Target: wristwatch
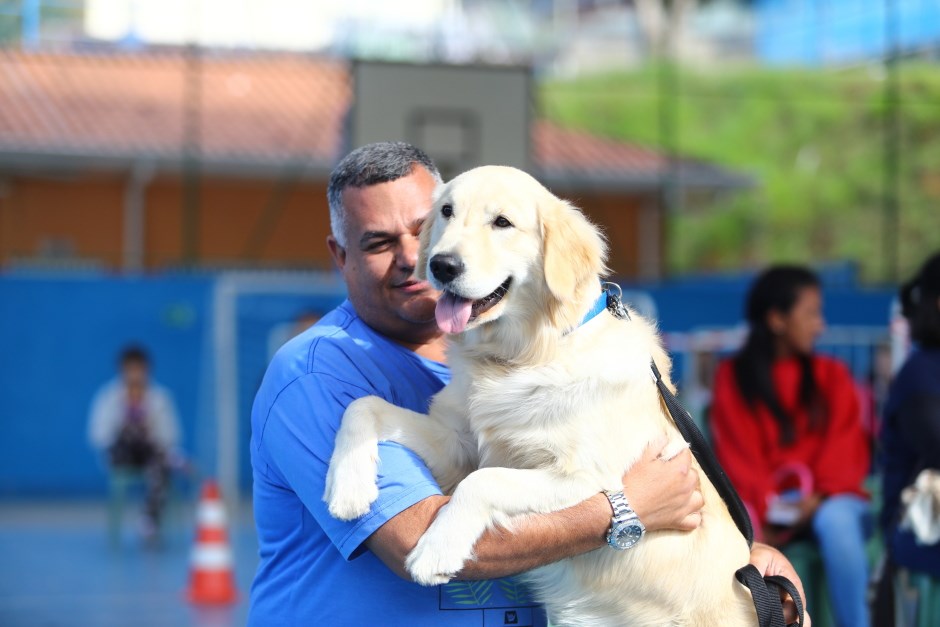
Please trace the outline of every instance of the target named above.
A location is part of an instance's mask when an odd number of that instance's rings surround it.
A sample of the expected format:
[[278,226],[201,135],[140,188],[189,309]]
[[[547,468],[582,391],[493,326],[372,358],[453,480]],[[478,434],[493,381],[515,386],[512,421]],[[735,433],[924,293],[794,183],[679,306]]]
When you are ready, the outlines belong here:
[[611,525],[607,535],[607,543],[613,548],[619,550],[625,550],[633,547],[641,540],[646,530],[635,511],[629,505],[622,490],[615,492],[604,490],[613,510],[613,515]]

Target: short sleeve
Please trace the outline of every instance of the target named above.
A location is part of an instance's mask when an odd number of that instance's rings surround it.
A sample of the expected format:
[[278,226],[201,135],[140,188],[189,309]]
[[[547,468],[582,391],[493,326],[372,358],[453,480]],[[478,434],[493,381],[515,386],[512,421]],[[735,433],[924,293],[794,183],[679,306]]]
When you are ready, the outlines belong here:
[[287,488],[295,492],[306,508],[346,559],[357,556],[362,543],[382,525],[397,514],[425,498],[441,493],[429,470],[414,453],[395,443],[381,443],[379,449],[379,497],[365,516],[353,521],[341,521],[332,517],[322,499],[326,476],[336,434],[345,408],[355,399],[367,395],[366,391],[324,373],[313,373],[297,378],[281,391],[271,406],[259,438],[259,452],[276,472]]

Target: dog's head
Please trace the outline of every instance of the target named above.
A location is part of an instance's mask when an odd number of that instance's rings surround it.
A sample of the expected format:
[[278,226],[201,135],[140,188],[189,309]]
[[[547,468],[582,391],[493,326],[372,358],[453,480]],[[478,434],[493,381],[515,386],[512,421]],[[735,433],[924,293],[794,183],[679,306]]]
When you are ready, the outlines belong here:
[[606,245],[598,230],[575,208],[552,194],[528,174],[510,167],[484,166],[464,173],[438,189],[432,211],[422,230],[417,272],[443,293],[437,308],[438,325],[447,333],[457,333],[499,321],[521,324],[538,318],[559,329],[567,329],[577,325],[586,302],[590,302],[598,295],[598,276],[604,272]]

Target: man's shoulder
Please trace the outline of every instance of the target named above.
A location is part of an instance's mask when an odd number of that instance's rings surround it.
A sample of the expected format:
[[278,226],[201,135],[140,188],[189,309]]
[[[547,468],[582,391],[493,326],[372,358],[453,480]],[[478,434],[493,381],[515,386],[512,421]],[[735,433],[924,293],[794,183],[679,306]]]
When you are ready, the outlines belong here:
[[370,328],[360,319],[347,301],[326,315],[315,325],[285,343],[275,354],[268,369],[265,379],[277,386],[283,387],[298,379],[310,376],[334,382],[345,381],[357,383],[365,379],[375,382],[392,376],[387,366],[397,364],[399,368],[408,367],[401,362],[408,358],[402,356],[406,351]]
[[272,361],[272,367],[286,367],[300,374],[305,374],[335,368],[338,360],[361,358],[361,354],[372,339],[368,335],[367,329],[351,308],[347,302],[328,313],[316,324],[286,342],[276,353]]
[[[277,404],[287,407],[306,399],[317,397],[338,397],[360,388],[351,365],[364,358],[356,355],[355,327],[355,316],[339,307],[324,316],[318,323],[287,341],[277,350],[269,363],[258,388],[252,408],[253,420],[267,420],[272,408]],[[356,391],[357,396],[368,392]]]
[[414,405],[426,409],[426,399],[438,390],[447,377],[446,367],[432,363],[374,330],[358,317],[348,302],[325,316],[315,325],[289,341],[277,351],[268,368],[262,384],[263,391],[275,395],[264,397],[272,399],[281,391],[295,384],[324,387],[334,390],[346,387],[358,390],[359,395],[374,394],[394,402]]

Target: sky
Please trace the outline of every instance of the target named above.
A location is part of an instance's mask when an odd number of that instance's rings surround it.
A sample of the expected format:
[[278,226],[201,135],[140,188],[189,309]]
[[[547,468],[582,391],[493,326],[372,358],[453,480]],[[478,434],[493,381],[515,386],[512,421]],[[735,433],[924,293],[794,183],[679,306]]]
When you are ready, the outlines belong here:
[[178,44],[195,43],[205,46],[276,49],[315,50],[330,47],[344,22],[366,20],[379,22],[390,27],[425,29],[459,5],[458,0],[411,0],[396,2],[385,0],[347,0],[340,2],[329,0],[86,0],[85,29],[89,37],[109,41],[134,39],[151,44]]

